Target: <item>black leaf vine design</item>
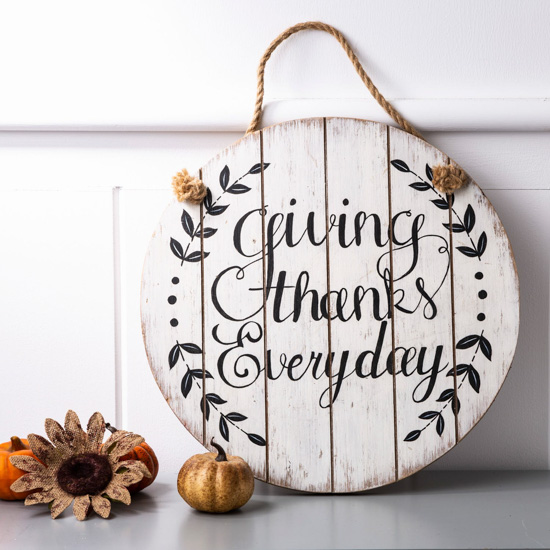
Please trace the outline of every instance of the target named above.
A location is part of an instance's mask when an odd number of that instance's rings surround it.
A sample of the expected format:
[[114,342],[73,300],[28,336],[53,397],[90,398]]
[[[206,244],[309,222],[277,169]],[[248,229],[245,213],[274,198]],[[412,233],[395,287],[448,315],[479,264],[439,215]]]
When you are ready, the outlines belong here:
[[[410,169],[405,161],[397,159],[390,162],[394,168],[401,172],[414,174],[420,181],[408,185],[414,189],[421,192],[432,190],[439,198],[430,201],[437,207],[446,210],[450,208],[458,223],[443,223],[444,227],[454,233],[466,232],[472,246],[457,246],[457,250],[468,257],[475,257],[480,261],[487,247],[487,236],[485,230],[481,233],[476,244],[472,238],[471,233],[476,223],[475,211],[469,203],[463,217],[459,216],[454,207],[454,194],[443,196],[431,183],[433,179],[433,171],[427,163],[425,169],[428,181]],[[476,346],[473,356],[469,364],[460,364],[456,366],[456,376],[463,376],[456,390],[461,388],[466,379],[475,392],[479,393],[481,385],[481,376],[473,364],[479,350],[490,362],[492,357],[492,347],[489,341],[484,335],[484,330],[478,335],[469,335],[459,340],[456,345],[456,349],[463,350]],[[440,411],[427,411],[419,415],[420,419],[430,421],[422,428],[411,431],[405,438],[406,442],[417,440],[425,429],[435,422],[436,433],[441,437],[445,427],[443,411],[450,403],[454,416],[458,415],[460,408],[460,402],[454,388],[447,388],[441,393],[437,401],[445,404]],[[455,368],[451,367],[447,374],[449,376],[455,376]]]
[[[230,168],[226,165],[221,171],[219,177],[219,182],[222,192],[214,201],[212,191],[208,189],[207,194],[203,202],[204,208],[204,213],[200,222],[196,228],[192,218],[185,208],[182,211],[181,222],[183,230],[190,240],[185,249],[181,243],[172,237],[170,240],[170,248],[173,254],[181,261],[181,266],[185,262],[197,263],[201,261],[201,251],[197,250],[189,253],[189,249],[196,238],[201,238],[206,239],[211,237],[217,232],[217,228],[204,226],[205,221],[207,216],[218,216],[224,213],[230,205],[226,204],[219,204],[219,202],[225,194],[239,195],[248,192],[251,188],[239,182],[247,176],[261,173],[262,169],[262,163],[257,163],[252,166],[248,172],[238,178],[238,179],[229,186],[230,176]],[[263,162],[263,170],[268,168],[270,164]],[[204,251],[203,257],[206,258],[210,252]]]
[[486,249],[487,245],[487,236],[485,232],[481,233],[476,244],[470,234],[474,227],[476,220],[474,210],[469,203],[463,217],[461,218],[454,207],[454,194],[444,196],[432,185],[433,177],[433,171],[427,163],[425,168],[427,180],[413,171],[403,160],[397,159],[391,161],[392,166],[402,173],[410,173],[417,177],[420,181],[409,184],[410,187],[421,192],[431,190],[439,197],[430,201],[437,207],[444,210],[451,208],[453,214],[459,223],[443,223],[443,226],[454,233],[466,232],[472,246],[458,246],[457,249],[463,254],[468,257],[476,257],[480,261],[482,256]]
[[[480,375],[473,365],[479,350],[490,361],[492,357],[492,347],[489,341],[484,335],[484,330],[478,335],[470,335],[463,338],[456,344],[456,348],[462,350],[477,346],[469,364],[460,364],[456,366],[456,376],[463,376],[457,388],[457,392],[467,379],[471,387],[476,393],[480,393],[481,381]],[[436,432],[441,436],[445,426],[442,414],[443,410],[450,404],[454,414],[457,415],[460,410],[460,402],[457,396],[455,400],[455,392],[454,388],[443,390],[436,402],[446,402],[445,406],[439,411],[427,411],[421,414],[418,418],[431,421],[421,429],[411,431],[403,441],[415,441],[427,427],[437,419]],[[452,366],[447,373],[447,377],[453,377],[455,373]]]
[[[258,434],[250,433],[236,424],[248,419],[246,416],[238,412],[233,411],[226,414],[222,413],[218,406],[228,403],[216,393],[207,393],[200,399],[200,410],[205,416],[207,422],[210,418],[211,408],[215,409],[220,414],[219,427],[220,433],[225,440],[229,442],[229,424],[235,427],[245,434],[251,442],[259,446],[266,446],[266,440]],[[184,398],[188,397],[195,384],[202,391],[201,382],[207,378],[213,379],[212,374],[208,370],[196,369],[191,369],[185,359],[184,352],[192,354],[202,354],[202,349],[194,343],[181,343],[177,340],[176,343],[171,349],[169,353],[168,360],[170,371],[181,360],[187,368],[181,382],[181,392]]]

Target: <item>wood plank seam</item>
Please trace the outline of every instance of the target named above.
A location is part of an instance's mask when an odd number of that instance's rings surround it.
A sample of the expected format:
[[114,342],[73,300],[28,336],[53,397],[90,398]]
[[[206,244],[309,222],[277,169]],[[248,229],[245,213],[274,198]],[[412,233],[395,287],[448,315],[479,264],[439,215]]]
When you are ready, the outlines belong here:
[[260,149],[260,161],[261,165],[260,180],[261,207],[262,211],[261,216],[262,238],[262,274],[263,292],[262,296],[263,302],[263,316],[262,314],[263,326],[264,377],[265,437],[266,442],[265,475],[265,481],[269,483],[270,472],[269,469],[269,438],[268,393],[267,351],[267,302],[266,277],[266,260],[265,215],[266,211],[264,195],[264,162],[263,139],[263,132],[261,129],[259,133]]
[[[455,446],[458,441],[459,436],[458,425],[458,395],[456,351],[455,303],[454,276],[454,267],[453,234],[452,228],[453,220],[452,197],[447,194],[447,201],[449,205],[448,211],[449,215],[449,237],[450,259],[451,302],[451,311],[452,343],[453,374],[454,386],[453,407],[455,431]],[[450,164],[450,159],[448,156],[445,163]]]
[[326,272],[327,294],[328,298],[327,303],[327,312],[328,316],[327,323],[328,351],[329,381],[329,411],[330,443],[331,469],[330,475],[331,492],[334,492],[334,430],[333,411],[332,362],[332,345],[331,322],[331,314],[332,310],[330,297],[331,293],[330,278],[330,259],[329,210],[328,188],[327,159],[327,123],[326,118],[323,118],[324,165],[325,195],[325,213],[326,235],[325,245],[326,253]]
[[[201,309],[202,359],[202,397],[203,403],[205,403],[206,395],[206,372],[205,337],[205,309],[204,286],[204,237],[202,228],[201,227],[200,238],[201,262]],[[203,446],[206,446],[206,408],[205,406],[202,415],[203,416],[202,437]],[[200,214],[201,226],[203,225],[204,213],[204,206],[202,202],[200,205]],[[202,168],[199,172],[199,177],[202,181]]]
[[392,361],[393,365],[392,369],[393,387],[394,438],[394,456],[395,480],[399,480],[399,470],[397,432],[397,408],[396,385],[396,367],[394,317],[394,296],[393,273],[393,229],[392,210],[391,187],[390,140],[390,129],[388,125],[386,128],[387,140],[386,148],[387,160],[387,176],[389,231],[390,287],[390,310],[392,342]]

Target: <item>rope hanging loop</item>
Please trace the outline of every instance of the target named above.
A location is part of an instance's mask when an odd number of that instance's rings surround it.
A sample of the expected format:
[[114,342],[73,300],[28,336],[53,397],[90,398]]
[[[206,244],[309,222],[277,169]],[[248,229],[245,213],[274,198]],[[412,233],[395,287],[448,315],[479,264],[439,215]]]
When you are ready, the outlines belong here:
[[369,91],[379,104],[394,121],[407,132],[421,139],[424,139],[418,130],[409,122],[387,101],[374,84],[368,75],[348,42],[341,32],[330,25],[316,21],[311,21],[297,24],[288,28],[279,35],[269,46],[263,55],[260,61],[257,72],[257,91],[255,107],[253,117],[246,132],[248,134],[258,130],[261,118],[264,95],[264,81],[265,67],[267,62],[275,50],[281,43],[292,35],[300,31],[310,29],[323,31],[333,36],[341,45],[354,67],[359,76]]
[[[424,139],[420,132],[391,105],[380,92],[369,77],[349,43],[340,31],[328,24],[316,21],[311,21],[297,24],[288,28],[272,41],[260,60],[257,72],[257,89],[255,106],[253,116],[245,135],[255,132],[259,129],[263,106],[265,69],[267,62],[275,50],[281,43],[294,34],[303,30],[317,30],[326,32],[335,38],[341,45],[359,76],[373,97],[391,118],[402,128],[407,132],[419,138]],[[207,192],[205,185],[200,179],[189,175],[186,169],[174,176],[172,183],[175,195],[179,201],[189,201],[196,204],[201,203]],[[443,193],[450,194],[464,185],[468,179],[465,173],[459,168],[451,165],[433,167],[433,185]]]

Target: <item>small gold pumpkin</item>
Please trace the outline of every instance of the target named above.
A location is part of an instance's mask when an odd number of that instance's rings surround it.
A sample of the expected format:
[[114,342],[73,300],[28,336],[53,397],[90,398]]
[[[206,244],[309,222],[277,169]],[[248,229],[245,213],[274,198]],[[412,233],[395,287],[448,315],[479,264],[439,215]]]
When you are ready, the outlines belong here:
[[237,509],[247,503],[254,491],[254,476],[248,464],[240,457],[226,454],[223,448],[212,440],[211,444],[218,452],[217,456],[212,452],[194,455],[185,462],[178,475],[177,484],[179,495],[192,507],[200,511],[215,513],[222,513]]

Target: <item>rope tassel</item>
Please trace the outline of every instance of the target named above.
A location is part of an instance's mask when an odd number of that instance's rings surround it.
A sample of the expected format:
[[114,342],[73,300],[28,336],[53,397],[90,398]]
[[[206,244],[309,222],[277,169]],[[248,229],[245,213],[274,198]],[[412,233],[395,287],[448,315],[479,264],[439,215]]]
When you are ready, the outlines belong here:
[[175,175],[172,180],[172,186],[175,194],[179,202],[188,201],[195,204],[201,204],[207,193],[207,189],[203,182],[197,177],[191,176],[186,169],[184,169]]
[[432,182],[435,188],[444,194],[451,194],[462,187],[468,181],[468,177],[462,169],[452,165],[440,165],[433,167],[433,180]]

